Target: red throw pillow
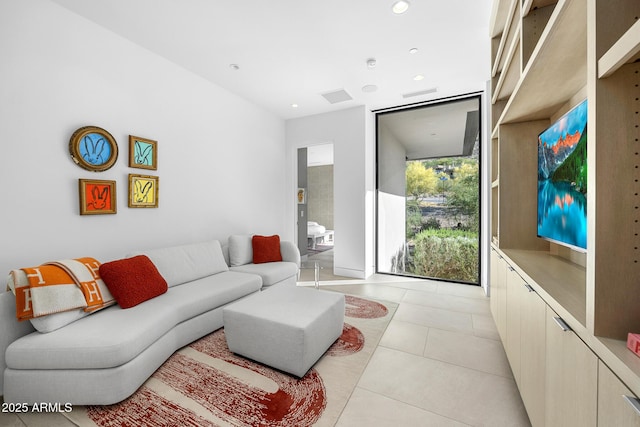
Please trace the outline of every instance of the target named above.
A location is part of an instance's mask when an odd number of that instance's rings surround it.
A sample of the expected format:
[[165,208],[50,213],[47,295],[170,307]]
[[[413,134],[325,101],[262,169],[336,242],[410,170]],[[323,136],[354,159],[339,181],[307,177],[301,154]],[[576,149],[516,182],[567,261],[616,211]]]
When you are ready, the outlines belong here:
[[282,261],[282,258],[280,250],[280,239],[278,235],[268,236],[263,236],[255,235],[252,237],[253,263],[255,264],[271,262],[277,262]]
[[168,287],[166,280],[162,277],[153,263],[146,255],[140,255],[129,258],[123,259],[101,264],[99,268],[99,274],[114,298],[122,308],[130,308],[164,293],[167,291]]

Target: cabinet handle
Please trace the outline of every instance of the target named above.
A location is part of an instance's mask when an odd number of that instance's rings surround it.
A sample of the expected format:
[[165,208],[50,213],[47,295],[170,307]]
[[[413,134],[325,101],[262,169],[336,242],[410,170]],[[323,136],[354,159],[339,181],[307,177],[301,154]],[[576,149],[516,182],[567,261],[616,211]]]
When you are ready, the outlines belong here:
[[640,402],[637,398],[625,395],[622,395],[623,399],[631,406],[636,413],[636,414],[640,416]]
[[508,267],[509,271],[513,271],[512,272],[516,270],[511,266]]
[[525,287],[528,291],[529,292],[535,292],[535,291],[531,285],[527,284],[524,285]]
[[561,329],[566,332],[566,331],[570,331],[572,330],[570,327],[562,318],[558,317],[553,317],[554,320]]

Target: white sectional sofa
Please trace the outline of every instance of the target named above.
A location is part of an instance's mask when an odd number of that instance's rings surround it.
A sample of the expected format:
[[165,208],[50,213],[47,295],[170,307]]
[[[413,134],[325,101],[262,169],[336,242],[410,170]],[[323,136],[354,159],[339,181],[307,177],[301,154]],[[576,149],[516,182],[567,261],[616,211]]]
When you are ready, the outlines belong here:
[[[37,332],[29,321],[17,322],[16,317],[15,297],[11,291],[0,294],[0,373],[0,393],[8,403],[29,403],[114,404],[132,395],[161,364],[178,349],[218,329],[223,326],[222,307],[269,286],[295,286],[300,260],[299,252],[292,242],[280,242],[282,261],[253,265],[249,256],[251,236],[232,236],[227,244],[222,245],[216,240],[142,252],[151,260],[168,285],[166,292],[132,307],[124,309],[115,305],[73,321],[48,333]],[[245,263],[240,263],[239,255],[243,255]]]
[[232,235],[222,247],[225,260],[231,271],[261,275],[264,289],[274,285],[286,284],[295,285],[300,264],[300,254],[297,246],[290,242],[281,242],[280,251],[284,264],[275,262],[269,263],[253,264],[252,241],[252,235]]

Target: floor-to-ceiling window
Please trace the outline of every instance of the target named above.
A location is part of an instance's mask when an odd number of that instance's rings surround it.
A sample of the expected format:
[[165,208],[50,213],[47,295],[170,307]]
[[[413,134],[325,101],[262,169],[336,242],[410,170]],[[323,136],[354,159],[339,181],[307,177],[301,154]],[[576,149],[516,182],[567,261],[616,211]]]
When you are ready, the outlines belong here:
[[377,272],[424,277],[475,284],[479,284],[480,248],[480,96],[476,94],[412,107],[379,112],[376,117],[377,137]]

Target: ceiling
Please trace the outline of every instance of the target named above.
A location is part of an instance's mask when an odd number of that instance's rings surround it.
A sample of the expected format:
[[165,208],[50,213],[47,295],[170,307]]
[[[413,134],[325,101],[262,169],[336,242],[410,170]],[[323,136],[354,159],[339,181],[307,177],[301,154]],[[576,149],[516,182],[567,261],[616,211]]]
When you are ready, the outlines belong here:
[[[479,133],[479,112],[480,104],[479,97],[474,96],[458,100],[431,104],[410,109],[404,109],[378,115],[378,125],[386,127],[393,137],[404,146],[407,160],[416,160],[430,158],[458,156],[466,156],[470,155]],[[386,141],[379,141],[379,143],[386,143]]]
[[[489,25],[492,0],[412,0],[409,9],[399,16],[391,12],[393,0],[273,0],[237,0],[224,2],[217,0],[51,0],[90,20],[285,119],[300,117],[363,105],[372,110],[404,105],[484,90],[490,76]],[[331,104],[322,94],[345,91],[352,99]],[[367,67],[368,59],[375,59],[375,68]],[[371,85],[378,87],[375,91],[362,90]],[[423,75],[423,80],[414,80],[415,75]]]

